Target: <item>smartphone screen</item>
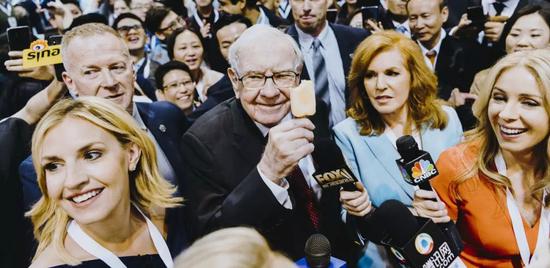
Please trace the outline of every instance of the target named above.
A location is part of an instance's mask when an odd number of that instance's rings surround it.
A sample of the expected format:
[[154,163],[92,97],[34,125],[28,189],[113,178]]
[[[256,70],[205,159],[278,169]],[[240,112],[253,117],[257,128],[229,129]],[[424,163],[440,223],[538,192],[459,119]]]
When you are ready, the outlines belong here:
[[[64,67],[62,63],[59,63],[54,65],[56,79],[59,81],[63,81],[62,77],[62,73],[65,71]],[[60,45],[62,40],[62,35],[52,35],[48,37],[48,45],[52,46],[55,45]]]
[[29,48],[32,40],[30,28],[27,26],[17,26],[19,27],[14,27],[8,28],[7,33],[8,31],[8,39],[9,47],[10,51],[21,51]]

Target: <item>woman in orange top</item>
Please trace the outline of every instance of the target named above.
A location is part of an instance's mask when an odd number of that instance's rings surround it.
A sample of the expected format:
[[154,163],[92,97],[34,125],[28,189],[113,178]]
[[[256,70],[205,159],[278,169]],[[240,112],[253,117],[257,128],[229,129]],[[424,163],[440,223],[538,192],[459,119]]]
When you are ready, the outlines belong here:
[[470,134],[465,142],[444,152],[438,160],[437,165],[440,175],[431,182],[441,199],[446,205],[451,219],[455,220],[465,246],[460,258],[470,267],[521,267],[531,263],[534,255],[542,255],[549,242],[549,195],[544,194],[550,189],[549,158],[547,150],[550,119],[550,49],[510,54],[500,61],[491,69],[484,83],[484,88],[474,106],[474,112],[479,121],[477,128]]

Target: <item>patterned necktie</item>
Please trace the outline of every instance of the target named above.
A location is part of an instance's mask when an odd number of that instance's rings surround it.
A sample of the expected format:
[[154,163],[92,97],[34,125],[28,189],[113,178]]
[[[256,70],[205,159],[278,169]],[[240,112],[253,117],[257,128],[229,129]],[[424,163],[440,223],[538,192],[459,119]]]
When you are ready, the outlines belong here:
[[506,6],[505,4],[499,1],[497,1],[492,4],[496,12],[495,16],[500,16],[503,10]]
[[297,165],[288,177],[290,186],[293,190],[294,195],[297,202],[301,202],[304,206],[312,225],[315,230],[319,230],[320,222],[320,218],[316,203],[315,196],[313,190],[309,186],[306,181],[304,176],[298,165]]
[[330,108],[330,98],[328,82],[328,78],[325,61],[323,56],[321,52],[321,43],[319,39],[315,39],[312,44],[313,50],[312,61],[313,59],[314,81],[314,86],[316,93],[317,97],[321,98]]
[[400,33],[405,34],[408,32],[406,27],[402,25],[399,25],[395,30]]
[[430,50],[432,51],[429,51],[425,54],[428,59],[430,60],[432,67],[435,67],[435,61],[437,54],[438,53],[434,50]]

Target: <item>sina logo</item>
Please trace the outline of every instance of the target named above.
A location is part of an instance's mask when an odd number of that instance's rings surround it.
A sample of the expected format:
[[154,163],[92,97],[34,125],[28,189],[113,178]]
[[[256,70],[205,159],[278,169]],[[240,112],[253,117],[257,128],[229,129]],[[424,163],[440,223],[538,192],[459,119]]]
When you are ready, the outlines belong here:
[[417,162],[416,162],[412,168],[412,177],[415,179],[419,179],[423,174],[427,173],[431,173],[433,172],[430,172],[434,170],[434,166],[429,161],[425,160],[421,160]]
[[431,253],[432,252],[434,247],[434,243],[432,237],[426,233],[421,233],[416,237],[415,241],[415,245],[417,252],[423,255],[427,255]]

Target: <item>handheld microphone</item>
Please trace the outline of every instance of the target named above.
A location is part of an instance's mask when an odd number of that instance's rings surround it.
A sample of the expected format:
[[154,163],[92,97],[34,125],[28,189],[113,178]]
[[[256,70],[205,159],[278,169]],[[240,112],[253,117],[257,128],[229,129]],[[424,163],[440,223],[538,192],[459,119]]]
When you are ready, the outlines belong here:
[[[413,185],[418,185],[421,190],[433,191],[429,182],[429,180],[439,174],[434,162],[428,152],[420,150],[416,142],[413,137],[408,134],[397,139],[396,144],[397,149],[402,158],[397,160],[396,161],[406,182]],[[464,247],[459,233],[454,222],[450,221],[450,222],[438,224],[447,237],[451,239],[451,242],[460,252]]]
[[343,261],[333,257],[331,257],[331,246],[329,241],[323,234],[317,233],[310,236],[306,242],[304,250],[305,252],[305,257],[297,261],[296,264],[301,268],[345,268],[347,264]]
[[342,187],[347,191],[357,191],[355,184],[358,180],[347,165],[345,160],[341,151],[334,141],[327,139],[321,139],[315,142],[315,149],[311,155],[316,165],[316,171],[313,175],[314,178],[323,189],[335,187]]
[[397,150],[401,156],[401,159],[395,160],[406,182],[412,185],[418,185],[422,190],[433,191],[428,181],[439,174],[434,162],[428,152],[419,149],[418,145],[412,136],[408,135],[405,135],[397,139],[396,144]]
[[398,261],[405,265],[415,268],[432,267],[438,268],[457,267],[461,267],[462,262],[458,256],[461,249],[456,247],[455,243],[443,232],[443,230],[430,219],[413,216],[407,207],[402,203],[396,200],[387,200],[376,211],[377,222],[384,223],[385,231],[388,235],[381,242],[389,248]]

